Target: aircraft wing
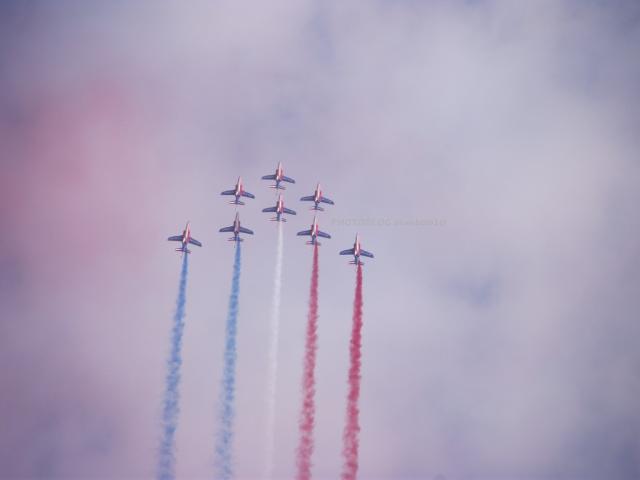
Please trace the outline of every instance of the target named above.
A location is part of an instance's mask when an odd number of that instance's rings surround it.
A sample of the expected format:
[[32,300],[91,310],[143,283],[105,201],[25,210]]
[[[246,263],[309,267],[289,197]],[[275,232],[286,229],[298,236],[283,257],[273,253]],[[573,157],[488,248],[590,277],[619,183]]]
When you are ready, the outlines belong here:
[[221,192],[221,195],[235,195],[235,190],[229,190]]
[[330,235],[324,232],[318,230],[317,235],[317,236],[329,239],[332,237]]
[[374,258],[374,256],[373,254],[369,252],[364,250],[360,250],[360,254],[363,256],[371,258]]
[[296,234],[299,236],[310,236],[311,234],[311,230],[304,230],[306,231],[301,231]]
[[189,240],[189,244],[190,243],[197,246],[202,247],[202,243],[195,239],[191,237]]
[[312,194],[312,196],[308,196],[302,197],[301,196],[300,201],[314,201],[314,197],[315,198]]
[[177,236],[172,236],[167,239],[169,241],[181,241],[183,240],[183,236],[181,235],[175,235]]
[[248,192],[244,191],[243,191],[241,195],[244,197],[250,198],[254,199],[255,197],[254,195]]
[[234,226],[228,226],[230,227],[225,227],[220,229],[219,232],[233,232],[234,230]]
[[274,180],[276,179],[276,175],[274,174],[270,175],[267,175],[260,177],[264,180]]
[[296,212],[292,210],[285,207],[284,209],[283,207],[283,212],[291,215],[296,215]]
[[353,255],[355,253],[353,248],[349,249],[347,249],[340,252],[339,254],[342,255]]
[[240,227],[239,230],[242,233],[248,234],[252,234],[255,233],[251,230],[243,227]]
[[322,196],[320,200],[320,202],[332,205],[334,205],[334,202],[331,200],[323,196]]
[[261,211],[264,212],[276,212],[277,210],[277,208],[275,207],[267,207],[269,208],[265,208]]
[[290,183],[295,183],[295,180],[289,177],[285,176],[283,176],[282,179],[282,181]]

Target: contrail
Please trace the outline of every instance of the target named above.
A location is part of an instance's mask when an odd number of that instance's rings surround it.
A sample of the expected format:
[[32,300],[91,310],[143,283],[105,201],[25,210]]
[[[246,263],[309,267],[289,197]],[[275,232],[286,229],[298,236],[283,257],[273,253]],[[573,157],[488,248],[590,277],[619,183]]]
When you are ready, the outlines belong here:
[[282,223],[278,221],[278,231],[276,261],[275,265],[273,294],[270,327],[269,365],[268,368],[267,415],[266,432],[267,436],[266,443],[266,455],[265,478],[269,479],[273,477],[275,442],[275,418],[277,387],[278,359],[279,332],[280,316],[281,290],[283,251],[283,230]]
[[357,475],[358,467],[359,439],[359,405],[361,370],[361,340],[363,299],[362,298],[362,267],[358,264],[357,271],[353,316],[352,333],[350,345],[350,365],[348,381],[349,387],[347,402],[346,423],[343,435],[343,453],[344,461],[342,475],[342,480],[355,480]]
[[175,476],[175,435],[179,410],[179,393],[178,388],[180,380],[180,369],[182,361],[181,354],[181,349],[184,326],[186,295],[186,288],[188,272],[188,254],[184,253],[183,257],[178,294],[173,322],[170,356],[167,362],[167,370],[162,419],[162,434],[159,451],[159,460],[157,478],[161,480],[172,480]]
[[297,470],[296,479],[301,480],[309,480],[311,476],[311,458],[314,447],[313,437],[315,414],[315,372],[317,341],[318,303],[318,244],[314,246],[309,305],[304,362],[303,383],[303,403],[299,425],[300,433],[299,444],[297,450]]
[[232,452],[235,382],[236,348],[237,320],[239,301],[239,286],[241,266],[241,249],[240,242],[236,242],[232,283],[227,316],[223,374],[221,387],[220,410],[220,425],[217,437],[215,453],[215,464],[217,471],[217,478],[224,480],[231,479],[233,473],[231,456]]

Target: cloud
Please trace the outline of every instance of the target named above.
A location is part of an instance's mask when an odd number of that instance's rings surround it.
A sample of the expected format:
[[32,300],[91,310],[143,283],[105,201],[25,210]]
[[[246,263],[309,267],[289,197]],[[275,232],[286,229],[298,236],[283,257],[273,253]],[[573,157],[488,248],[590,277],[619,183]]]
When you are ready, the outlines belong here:
[[[3,5],[0,134],[3,143],[0,295],[6,316],[0,324],[1,380],[0,463],[4,477],[147,477],[153,475],[164,365],[179,266],[165,240],[189,220],[204,248],[194,253],[188,290],[181,422],[178,433],[178,474],[187,479],[211,475],[224,319],[233,253],[216,229],[231,222],[233,211],[217,196],[241,175],[257,199],[242,211],[243,223],[257,232],[246,244],[238,343],[237,473],[242,479],[258,475],[261,434],[255,434],[266,413],[255,408],[255,398],[264,394],[270,281],[276,234],[259,210],[274,200],[259,179],[281,161],[297,183],[284,196],[292,207],[320,181],[336,204],[319,221],[333,236],[321,249],[316,478],[335,478],[340,467],[340,438],[345,412],[349,330],[354,274],[336,253],[350,244],[357,228],[339,219],[390,219],[390,225],[360,225],[365,248],[377,255],[365,268],[361,464],[363,478],[616,478],[636,478],[639,472],[637,351],[638,215],[637,110],[639,11],[635,2],[390,2],[279,2],[249,5],[230,2],[105,3],[51,2]],[[300,207],[298,217],[286,225],[276,471],[285,479],[293,473],[310,250],[293,236],[312,220]],[[442,218],[442,226],[414,221]]]

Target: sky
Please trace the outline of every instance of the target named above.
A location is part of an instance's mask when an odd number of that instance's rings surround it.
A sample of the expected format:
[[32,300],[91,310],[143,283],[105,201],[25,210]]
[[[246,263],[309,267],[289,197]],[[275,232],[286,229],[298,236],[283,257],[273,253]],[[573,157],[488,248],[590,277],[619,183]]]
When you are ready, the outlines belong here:
[[319,334],[314,479],[338,478],[346,403],[348,354],[355,271],[337,251],[350,247],[357,231],[376,258],[365,265],[360,470],[361,479],[605,479],[640,479],[640,325],[639,163],[640,5],[632,1],[341,1],[275,0],[271,2],[195,1],[41,1],[0,3],[0,215],[4,228],[0,243],[0,478],[84,478],[143,479],[155,476],[165,370],[181,260],[165,237],[180,233],[189,219],[194,237],[205,244],[190,257],[177,448],[177,474],[184,479],[211,478],[226,315],[234,247],[217,230],[233,221],[234,208],[218,195],[241,176],[256,198],[241,209],[241,220],[256,233],[244,243],[240,298],[234,459],[237,479],[259,478],[264,461],[269,318],[277,229],[260,210],[275,203],[275,195],[259,177],[272,172],[279,160],[296,183],[285,191],[285,205],[299,212],[285,226],[275,467],[278,478],[293,477],[312,248],[294,234],[310,225],[313,215],[298,199],[320,183],[335,204],[319,216],[320,228],[333,235],[320,249]]

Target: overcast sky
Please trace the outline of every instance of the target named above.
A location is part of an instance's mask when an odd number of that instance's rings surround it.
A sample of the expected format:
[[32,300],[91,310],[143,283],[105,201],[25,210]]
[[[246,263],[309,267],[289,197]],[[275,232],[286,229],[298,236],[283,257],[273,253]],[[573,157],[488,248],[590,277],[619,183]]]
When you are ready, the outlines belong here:
[[357,230],[376,257],[365,265],[360,479],[640,479],[640,296],[640,167],[639,163],[640,5],[633,1],[304,1],[239,2],[229,1],[96,2],[43,0],[0,5],[0,208],[3,230],[0,241],[0,468],[1,478],[150,478],[155,474],[165,367],[181,262],[165,237],[181,232],[187,219],[204,247],[191,255],[177,452],[177,476],[186,479],[211,478],[225,320],[234,248],[217,229],[232,223],[235,210],[220,195],[241,175],[256,198],[240,210],[243,224],[257,233],[244,243],[240,299],[235,460],[237,479],[258,478],[264,461],[268,328],[277,229],[260,210],[276,201],[261,176],[272,172],[279,160],[296,183],[285,191],[285,204],[299,213],[286,224],[275,468],[280,479],[293,477],[307,302],[312,249],[294,234],[311,224],[312,215],[298,197],[311,194],[318,180],[336,204],[320,215],[320,227],[334,236],[321,246],[315,479],[339,477],[355,270],[336,252],[350,247]]

